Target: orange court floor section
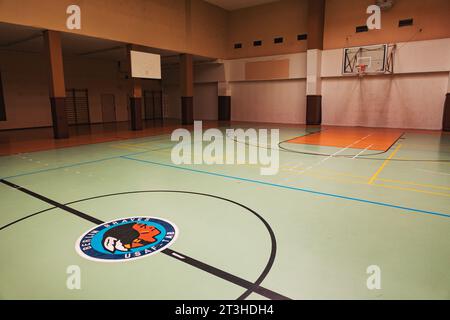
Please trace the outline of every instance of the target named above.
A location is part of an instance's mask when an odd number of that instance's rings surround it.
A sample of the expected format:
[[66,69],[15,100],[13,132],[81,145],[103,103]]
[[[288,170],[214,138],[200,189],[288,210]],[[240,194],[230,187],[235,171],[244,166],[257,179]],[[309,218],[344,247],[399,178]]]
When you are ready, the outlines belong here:
[[314,145],[323,146],[370,150],[381,151],[386,151],[403,135],[404,131],[396,129],[373,128],[351,127],[330,127],[324,128],[321,131],[303,136],[287,141],[288,143]]

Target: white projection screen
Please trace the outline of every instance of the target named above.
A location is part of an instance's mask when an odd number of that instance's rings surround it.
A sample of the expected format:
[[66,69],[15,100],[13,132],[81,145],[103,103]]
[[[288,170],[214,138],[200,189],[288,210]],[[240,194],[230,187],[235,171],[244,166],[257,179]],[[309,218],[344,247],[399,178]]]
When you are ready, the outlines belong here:
[[131,65],[131,73],[133,78],[156,79],[161,79],[161,60],[160,55],[142,52],[136,51],[130,51]]

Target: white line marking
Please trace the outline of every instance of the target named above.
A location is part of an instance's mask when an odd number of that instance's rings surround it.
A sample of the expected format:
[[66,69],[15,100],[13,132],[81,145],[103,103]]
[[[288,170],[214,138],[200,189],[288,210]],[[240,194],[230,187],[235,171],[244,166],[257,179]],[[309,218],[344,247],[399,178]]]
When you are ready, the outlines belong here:
[[186,258],[176,253],[172,253],[173,256],[182,260],[185,260]]
[[359,153],[352,158],[352,159],[356,159],[358,156],[362,155],[362,154],[373,146],[373,144],[371,144],[371,145],[367,147]]
[[[356,144],[372,136],[372,134],[370,134],[354,142],[342,149],[329,156],[299,172],[298,175],[301,175],[310,170],[322,164],[328,160],[335,157],[337,155],[350,148]],[[291,178],[285,178],[287,179],[283,179],[283,181],[289,181],[293,179]]]

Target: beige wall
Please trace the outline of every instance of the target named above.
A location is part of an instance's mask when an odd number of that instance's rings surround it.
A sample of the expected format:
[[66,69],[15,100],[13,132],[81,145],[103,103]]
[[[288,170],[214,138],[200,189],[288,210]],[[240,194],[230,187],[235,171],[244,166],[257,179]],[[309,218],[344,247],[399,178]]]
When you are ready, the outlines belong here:
[[128,120],[127,101],[127,94],[131,89],[130,84],[119,75],[116,62],[102,61],[94,59],[87,59],[71,58],[65,57],[64,61],[65,75],[66,79],[65,81],[67,89],[73,88],[78,89],[88,89],[90,112],[90,119],[91,123],[102,123],[101,94],[115,94],[116,114],[117,121],[124,121]]
[[[229,31],[227,47],[227,55],[229,59],[275,55],[306,51],[306,41],[297,41],[297,34],[307,33],[307,0],[282,0],[276,2],[234,11],[230,12],[229,21]],[[284,37],[284,43],[280,44],[273,44],[274,37]],[[262,40],[263,44],[259,47],[253,47],[253,40]],[[234,43],[242,43],[243,48],[239,49],[234,49]]]
[[[140,45],[189,53],[210,57],[224,57],[227,25],[227,11],[200,0],[53,0],[1,0],[0,5],[0,21],[5,22],[59,31],[72,32],[84,35],[113,40]],[[71,3],[81,6],[82,22],[81,30],[66,30],[66,23],[67,15],[65,10]]]
[[[264,57],[250,58],[228,60],[224,62],[225,72],[227,81],[239,81],[254,80],[252,77],[248,78],[247,67],[250,64],[258,63],[261,70],[260,72],[265,75],[257,80],[273,80],[279,78],[280,75],[282,79],[289,79],[306,78],[306,52],[301,53],[280,55]],[[279,75],[277,70],[279,62],[288,60],[289,70],[288,74]]]
[[204,56],[218,58],[222,58],[226,57],[226,40],[228,32],[228,12],[218,7],[212,5],[201,0],[192,0],[191,29],[190,41],[191,41],[189,52]]
[[[0,67],[2,74],[6,109],[7,121],[0,122],[0,130],[4,129],[52,126],[49,94],[47,65],[43,54],[23,53],[18,52],[0,51]],[[131,89],[130,82],[124,78],[124,74],[119,72],[117,63],[113,61],[73,57],[64,57],[64,67],[66,88],[88,89],[89,109],[91,123],[102,123],[101,94],[115,94],[115,100],[117,121],[128,121],[127,97]],[[160,86],[149,80],[143,82],[143,90],[159,90]]]
[[194,89],[194,120],[218,120],[218,85],[216,81],[212,83],[201,83],[195,84]]
[[14,128],[48,126],[51,122],[51,117],[49,93],[47,63],[43,54],[25,54],[0,51],[0,69],[2,73],[3,87],[6,112],[6,121],[0,121],[0,130]]
[[[217,58],[236,58],[266,56],[293,53],[306,51],[306,41],[297,41],[297,34],[307,33],[307,0],[284,0],[229,12],[201,0],[97,0],[93,1],[81,0],[1,0],[0,5],[0,21],[4,22],[74,33],[101,38]],[[395,6],[390,10],[382,13],[382,30],[356,34],[355,26],[364,25],[368,16],[365,12],[368,5],[373,4],[374,0],[326,0],[326,9],[324,43],[325,49],[380,43],[414,40],[426,40],[450,37],[450,20],[448,16],[450,9],[450,0],[395,0]],[[66,7],[71,4],[80,5],[82,12],[82,30],[66,30]],[[398,19],[415,18],[415,27],[398,28]],[[273,37],[284,36],[285,42],[281,44],[273,44]],[[253,47],[253,40],[263,40],[262,47]],[[234,43],[243,43],[243,49],[234,49]],[[420,27],[423,31],[417,32]]]
[[[415,40],[413,41],[446,38],[450,37],[450,1],[446,0],[396,0],[393,8],[387,11],[382,12],[382,30],[372,30],[368,32],[356,33],[355,28],[366,24],[366,21],[369,15],[365,13],[368,6],[374,4],[374,0],[326,0],[326,9],[324,39],[324,49],[328,49],[385,43],[394,43]],[[414,18],[414,26],[398,28],[398,22],[400,19]],[[418,31],[422,28],[422,32]]]
[[[83,34],[183,51],[195,50],[199,54],[219,57],[230,56],[224,63],[207,63],[196,65],[194,70],[196,117],[213,118],[217,100],[211,97],[217,83],[228,83],[227,90],[232,97],[232,120],[247,121],[305,123],[307,62],[306,43],[296,41],[297,34],[306,32],[306,0],[286,0],[228,13],[201,0],[165,0],[89,1],[72,1],[83,8]],[[397,0],[394,9],[383,14],[383,30],[355,35],[355,26],[364,24],[367,17],[365,9],[373,0],[327,0],[325,38],[325,47],[329,49],[322,52],[321,66],[324,124],[408,127],[435,129],[440,127],[444,97],[449,88],[450,54],[449,19],[444,20],[450,0]],[[20,127],[46,126],[51,124],[46,65],[42,55],[21,53],[13,54],[0,51],[0,66],[3,78],[8,121],[0,123],[0,129]],[[89,88],[91,122],[101,122],[100,94],[105,93],[116,93],[117,120],[127,120],[127,96],[129,84],[120,77],[116,62],[65,57],[66,84],[68,88]],[[368,77],[363,79],[342,77],[342,48],[346,46],[399,41],[394,76]],[[23,0],[19,6],[18,1],[2,0],[0,4],[0,21],[65,30],[65,8],[69,2],[64,0],[52,0],[40,1],[40,9],[36,11],[36,1]],[[167,108],[165,115],[170,118],[180,118],[180,79],[178,65],[163,68],[163,89],[166,96]],[[398,19],[414,17],[417,26],[397,29]],[[280,45],[272,45],[275,36],[283,36],[287,42]],[[234,42],[242,42],[245,48],[238,53],[233,48]],[[264,41],[263,47],[253,48],[252,42],[258,38]],[[91,18],[102,12],[100,20]],[[416,33],[418,27],[424,28],[422,33]],[[279,66],[289,70],[280,73]],[[256,67],[258,76],[251,72]],[[431,110],[424,116],[423,109]],[[295,38],[295,44],[288,42]]]

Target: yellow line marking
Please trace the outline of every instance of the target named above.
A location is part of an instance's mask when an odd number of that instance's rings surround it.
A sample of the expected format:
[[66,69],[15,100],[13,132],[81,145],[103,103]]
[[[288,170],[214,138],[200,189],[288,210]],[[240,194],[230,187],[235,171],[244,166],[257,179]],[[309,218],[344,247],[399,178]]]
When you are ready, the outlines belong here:
[[134,151],[144,151],[148,149],[136,148],[129,147],[122,145],[114,145],[110,146],[110,147],[114,148],[127,150]]
[[406,185],[411,185],[424,187],[428,188],[446,190],[450,190],[450,187],[436,185],[428,184],[423,184],[412,182],[396,180],[388,179],[381,179],[381,178],[377,180],[381,181],[395,183]]
[[372,185],[376,180],[379,175],[384,169],[389,162],[396,154],[398,152],[402,145],[400,143],[395,150],[392,153],[383,163],[380,167],[370,179],[368,183],[370,185]]
[[125,145],[136,147],[151,147],[150,142],[146,142],[144,143],[128,144]]
[[[450,194],[415,189],[411,188],[407,188],[396,186],[392,186],[381,184],[372,184],[372,186],[377,187],[389,189],[394,189],[413,192],[426,194],[439,196],[450,197]],[[314,172],[310,172],[305,175],[324,180],[332,180],[337,182],[353,184],[364,185],[368,184],[365,182],[339,178]],[[279,170],[292,174],[297,175],[297,172],[301,172],[301,168],[296,167],[282,166]],[[343,173],[332,172],[332,174],[344,176],[351,178],[367,179],[367,177],[354,175],[350,175]],[[403,181],[397,180],[381,179],[377,179],[381,181],[391,182],[395,182],[403,184],[413,184]],[[442,187],[430,185],[424,185],[414,184],[419,186],[427,186],[431,188],[440,188],[447,189],[446,187]],[[400,144],[390,157],[389,160],[392,159],[400,147]],[[164,154],[169,152],[166,150],[159,150],[153,152]],[[382,170],[385,166],[387,164],[388,160],[386,160],[383,168],[379,168],[378,176]],[[332,170],[320,170],[323,171],[328,171],[331,173]]]
[[429,191],[415,189],[411,188],[407,188],[395,186],[391,186],[382,184],[374,184],[374,186],[382,187],[384,188],[395,189],[400,190],[409,191],[427,194],[436,195],[447,197],[450,197],[450,194],[446,193],[441,193]]
[[119,145],[122,145],[120,146],[135,147],[140,147],[140,145],[138,144],[128,144],[124,143]]
[[[415,182],[391,179],[378,178],[377,181],[389,182],[404,185],[409,185],[418,186],[426,188],[445,190],[450,190],[450,187],[440,185],[428,184],[423,184]],[[328,176],[330,175],[337,176],[342,176],[351,178],[362,179],[366,180],[369,177],[345,173],[343,172],[339,172],[327,169],[320,169],[321,173],[314,172],[314,175]],[[301,167],[285,166],[280,167],[280,171],[290,172],[294,174],[297,172],[301,172],[304,168]],[[327,172],[329,174],[324,175],[323,172]]]
[[[449,197],[450,197],[450,193],[441,193],[429,191],[403,187],[386,185],[382,184],[373,184],[370,186],[389,189],[393,189],[412,192],[420,193],[438,196]],[[352,180],[347,180],[339,178],[328,176],[326,176],[310,172],[304,175],[314,177],[318,179],[326,180],[330,180],[342,183],[345,183],[361,185],[367,185],[367,183],[360,182]]]
[[[362,179],[366,181],[367,179],[367,177],[362,177],[349,175],[343,174],[324,174],[318,173],[315,171],[313,171],[309,174],[307,174],[311,176],[318,175],[316,176],[321,176],[329,178],[338,179],[337,177],[332,177],[331,175],[343,176],[344,177],[348,179],[349,178],[356,178],[360,180]],[[300,173],[304,172],[304,168],[290,168],[288,169],[284,168],[280,168],[280,171],[288,172],[293,174],[296,175],[300,175]],[[365,184],[366,184],[366,182],[362,183]]]

